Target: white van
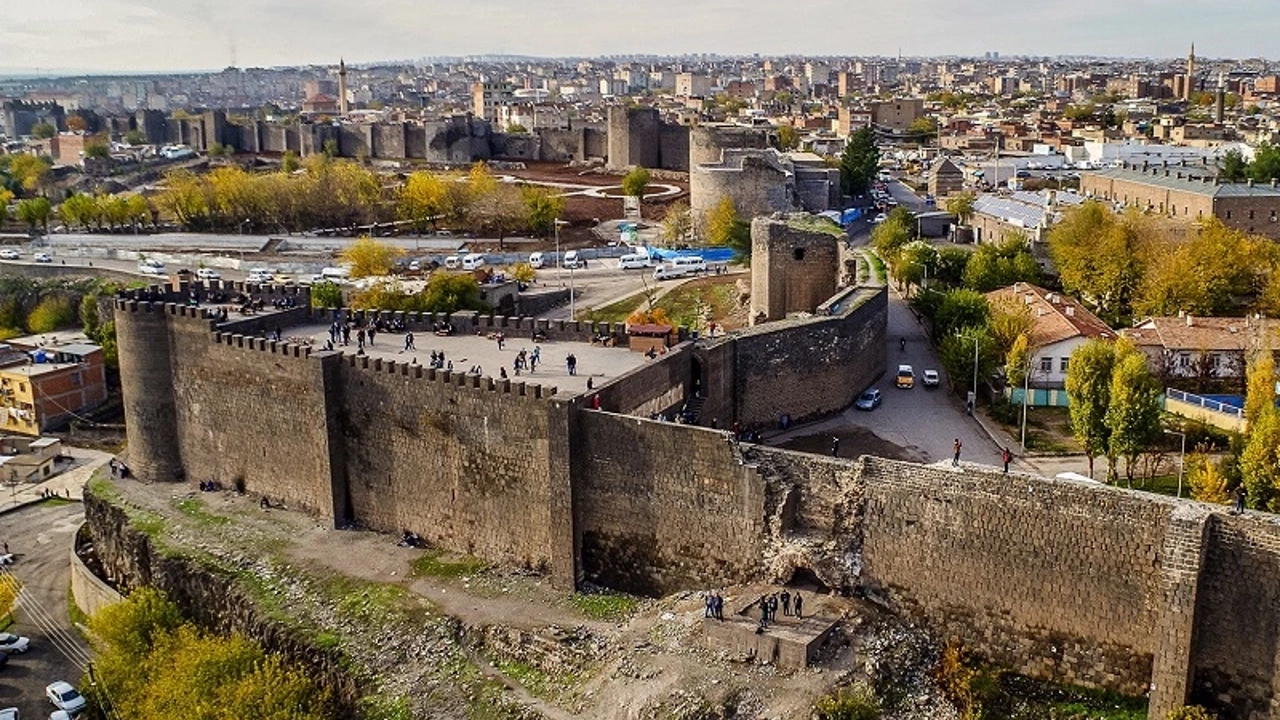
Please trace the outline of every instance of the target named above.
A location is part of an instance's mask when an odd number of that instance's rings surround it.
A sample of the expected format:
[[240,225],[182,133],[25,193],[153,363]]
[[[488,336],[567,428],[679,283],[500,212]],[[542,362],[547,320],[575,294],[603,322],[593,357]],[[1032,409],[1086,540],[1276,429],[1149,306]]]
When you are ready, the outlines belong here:
[[638,253],[622,255],[619,259],[619,268],[624,270],[631,269],[644,268],[650,265],[648,254]]
[[653,278],[656,281],[685,277],[690,271],[686,268],[669,265],[663,265],[654,269]]
[[684,268],[687,273],[702,273],[707,271],[707,264],[702,256],[688,256],[686,257],[677,257],[671,262],[671,266],[677,268]]
[[459,269],[462,260],[457,256],[452,255],[445,258],[444,267],[447,269]]
[[267,270],[256,269],[250,271],[247,277],[247,282],[258,284],[271,283],[274,279],[273,273]]
[[481,268],[486,264],[484,255],[476,253],[470,253],[462,257],[461,267],[465,270],[475,270]]
[[531,268],[536,269],[540,269],[544,267],[545,263],[545,258],[543,252],[534,252],[530,254],[528,261]]
[[340,284],[348,280],[350,276],[350,269],[346,267],[326,267],[321,270],[320,275],[327,280]]
[[138,264],[138,272],[149,275],[165,275],[165,265],[156,259],[148,258],[142,258]]
[[580,269],[586,267],[586,260],[575,250],[569,250],[564,253],[562,261],[562,266],[566,269]]

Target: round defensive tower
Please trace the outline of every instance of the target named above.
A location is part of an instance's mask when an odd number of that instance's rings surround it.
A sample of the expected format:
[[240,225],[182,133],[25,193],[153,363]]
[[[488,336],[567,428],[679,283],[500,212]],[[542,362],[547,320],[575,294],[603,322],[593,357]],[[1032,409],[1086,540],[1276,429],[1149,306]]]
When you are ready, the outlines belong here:
[[146,481],[173,481],[182,479],[183,470],[179,448],[175,399],[171,362],[172,346],[165,303],[116,299],[115,316],[121,381],[128,447],[128,467],[140,479]]

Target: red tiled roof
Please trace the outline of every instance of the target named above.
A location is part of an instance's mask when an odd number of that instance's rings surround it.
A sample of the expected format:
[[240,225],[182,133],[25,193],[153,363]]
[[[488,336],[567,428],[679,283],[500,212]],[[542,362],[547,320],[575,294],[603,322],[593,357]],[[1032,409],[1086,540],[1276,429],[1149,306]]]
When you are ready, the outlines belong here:
[[1116,336],[1115,331],[1073,298],[1027,283],[1016,283],[1010,286],[986,293],[985,297],[992,303],[1003,302],[1012,302],[1030,309],[1034,321],[1032,345],[1044,346],[1075,337],[1112,339]]

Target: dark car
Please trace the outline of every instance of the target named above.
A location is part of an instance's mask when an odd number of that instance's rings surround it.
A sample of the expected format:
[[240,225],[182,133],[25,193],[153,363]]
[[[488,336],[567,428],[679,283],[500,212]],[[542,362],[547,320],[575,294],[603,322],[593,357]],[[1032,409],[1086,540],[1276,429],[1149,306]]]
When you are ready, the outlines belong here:
[[869,388],[860,395],[855,404],[858,409],[870,411],[874,409],[880,405],[882,401],[882,395],[879,389],[875,388]]

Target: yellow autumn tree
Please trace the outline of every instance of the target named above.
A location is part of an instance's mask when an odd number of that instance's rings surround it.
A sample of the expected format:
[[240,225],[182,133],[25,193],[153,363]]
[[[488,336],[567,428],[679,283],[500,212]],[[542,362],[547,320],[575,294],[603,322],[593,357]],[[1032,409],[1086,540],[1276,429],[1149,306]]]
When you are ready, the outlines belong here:
[[340,253],[341,260],[350,267],[351,278],[388,275],[393,267],[397,258],[403,255],[404,251],[388,244],[376,241],[367,236],[362,236]]

